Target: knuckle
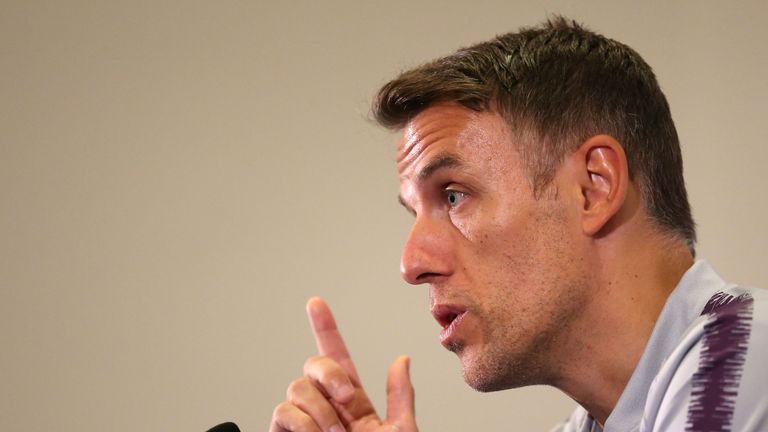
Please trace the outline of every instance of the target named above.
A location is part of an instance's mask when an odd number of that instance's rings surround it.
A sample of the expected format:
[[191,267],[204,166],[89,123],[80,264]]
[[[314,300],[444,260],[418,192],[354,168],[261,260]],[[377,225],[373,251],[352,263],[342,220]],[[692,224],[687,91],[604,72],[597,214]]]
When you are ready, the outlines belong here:
[[298,378],[291,382],[287,390],[286,395],[289,400],[294,400],[298,396],[305,392],[308,384],[307,380],[304,378]]
[[273,415],[272,416],[273,422],[288,417],[293,408],[293,405],[286,401],[284,401],[277,405],[273,411]]
[[313,357],[307,360],[305,364],[304,371],[305,376],[310,377],[310,376],[316,379],[323,379],[330,376],[338,376],[341,372],[341,366],[332,359],[320,356],[318,357]]
[[325,357],[319,356],[312,356],[308,358],[307,358],[304,364],[305,369],[312,366],[312,365],[316,364],[324,358]]
[[306,431],[313,431],[317,430],[316,423],[308,416],[303,416],[296,418],[294,423],[298,428],[299,430]]
[[323,382],[327,381],[327,377],[333,373],[333,368],[327,358],[318,358],[312,362],[306,364],[304,370],[304,376],[314,382]]
[[304,376],[310,378],[310,377],[316,380],[322,380],[327,374],[335,372],[334,362],[327,357],[317,356],[308,358],[304,365]]

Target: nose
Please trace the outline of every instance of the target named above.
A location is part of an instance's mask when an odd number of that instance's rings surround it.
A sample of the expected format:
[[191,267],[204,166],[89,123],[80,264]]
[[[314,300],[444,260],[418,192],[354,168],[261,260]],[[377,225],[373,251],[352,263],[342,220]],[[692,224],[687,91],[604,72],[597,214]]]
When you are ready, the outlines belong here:
[[401,275],[405,281],[411,284],[418,284],[432,282],[436,279],[450,275],[452,270],[453,250],[450,232],[443,228],[440,222],[425,216],[416,218],[403,249],[400,266]]

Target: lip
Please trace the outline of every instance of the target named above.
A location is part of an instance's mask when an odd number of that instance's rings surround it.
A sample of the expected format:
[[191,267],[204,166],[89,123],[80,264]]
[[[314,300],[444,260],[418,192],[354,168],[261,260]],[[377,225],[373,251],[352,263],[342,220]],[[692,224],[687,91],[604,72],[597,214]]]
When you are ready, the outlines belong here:
[[448,347],[453,341],[460,325],[466,315],[467,311],[465,308],[457,305],[435,305],[431,311],[433,316],[443,329],[440,333],[440,341],[443,346]]

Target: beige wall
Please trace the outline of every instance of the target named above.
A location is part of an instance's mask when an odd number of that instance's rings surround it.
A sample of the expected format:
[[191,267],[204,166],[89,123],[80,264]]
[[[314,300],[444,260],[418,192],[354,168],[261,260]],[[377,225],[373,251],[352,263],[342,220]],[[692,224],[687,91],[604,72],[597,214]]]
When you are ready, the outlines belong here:
[[437,326],[427,312],[426,289],[406,286],[398,276],[399,249],[411,219],[396,204],[397,182],[392,161],[392,137],[365,120],[371,93],[400,69],[473,42],[541,20],[549,12],[563,12],[635,47],[653,65],[671,102],[684,147],[687,180],[700,234],[699,249],[729,280],[768,287],[766,193],[768,70],[768,7],[764,1],[637,2],[633,7],[613,1],[558,2],[486,1],[275,2],[243,1],[48,2],[3,0],[0,19],[0,430],[57,431],[200,431],[224,419],[236,420],[245,431],[265,430],[272,410],[313,349],[302,306],[310,295],[323,294],[334,307],[367,387],[383,409],[385,368],[398,353],[411,353],[420,427],[425,431],[513,430],[542,430],[567,414],[573,403],[551,389],[530,389],[483,395],[470,391],[461,380],[457,361],[437,344]]

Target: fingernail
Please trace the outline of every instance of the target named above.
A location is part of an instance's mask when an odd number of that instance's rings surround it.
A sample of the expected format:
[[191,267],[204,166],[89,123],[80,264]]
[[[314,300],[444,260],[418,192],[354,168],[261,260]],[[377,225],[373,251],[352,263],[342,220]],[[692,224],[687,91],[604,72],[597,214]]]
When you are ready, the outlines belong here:
[[341,384],[337,383],[335,386],[336,392],[336,396],[341,400],[345,400],[351,397],[354,393],[354,389],[349,385],[345,383]]
[[340,424],[336,424],[332,426],[331,426],[329,431],[332,432],[345,432],[345,429]]

